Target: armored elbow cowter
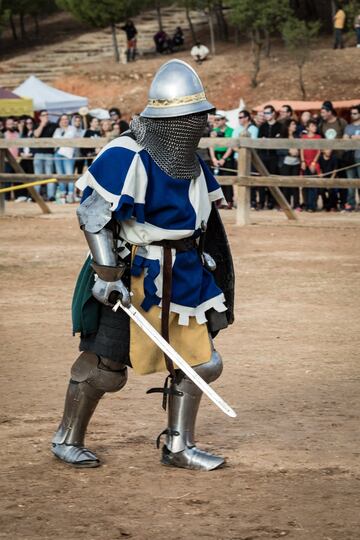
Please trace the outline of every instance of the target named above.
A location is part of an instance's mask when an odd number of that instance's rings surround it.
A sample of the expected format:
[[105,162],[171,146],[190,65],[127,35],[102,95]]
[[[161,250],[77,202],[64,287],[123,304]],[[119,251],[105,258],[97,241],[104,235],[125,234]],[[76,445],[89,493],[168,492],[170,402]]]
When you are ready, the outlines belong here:
[[120,259],[116,251],[113,234],[112,230],[105,228],[106,224],[110,221],[111,217],[110,203],[106,202],[101,196],[94,192],[79,207],[77,213],[81,229],[83,230],[87,242],[93,259],[92,266],[98,276],[95,283],[92,291],[93,295],[97,300],[105,305],[113,306],[120,297],[123,304],[127,306],[131,304],[129,292],[121,280],[126,268],[125,262]]

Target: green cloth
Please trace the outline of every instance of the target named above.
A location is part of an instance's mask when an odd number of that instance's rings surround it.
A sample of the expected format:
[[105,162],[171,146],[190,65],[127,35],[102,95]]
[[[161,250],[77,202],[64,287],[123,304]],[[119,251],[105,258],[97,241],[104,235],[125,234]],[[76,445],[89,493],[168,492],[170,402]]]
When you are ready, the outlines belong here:
[[94,271],[91,265],[92,259],[89,254],[81,270],[77,280],[73,296],[72,305],[72,312],[73,334],[80,333],[84,336],[88,335],[97,331],[99,323],[100,309],[100,304],[92,295],[92,288],[95,282],[94,275]]
[[[226,125],[225,127],[224,134],[225,138],[231,138],[234,130],[229,126]],[[227,147],[214,147],[214,151],[217,152],[221,152],[225,153],[227,149]],[[214,131],[219,132],[223,131],[220,129],[222,128],[214,128]]]

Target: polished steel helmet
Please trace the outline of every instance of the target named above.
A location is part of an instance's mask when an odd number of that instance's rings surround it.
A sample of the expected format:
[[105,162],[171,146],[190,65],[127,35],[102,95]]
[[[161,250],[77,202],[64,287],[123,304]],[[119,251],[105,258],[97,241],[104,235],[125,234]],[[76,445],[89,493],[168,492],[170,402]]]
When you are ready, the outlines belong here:
[[198,75],[190,65],[183,61],[176,59],[166,62],[158,71],[153,80],[149,91],[148,104],[139,116],[150,118],[166,118],[182,116],[202,112],[209,112],[215,108],[206,98],[203,86]]

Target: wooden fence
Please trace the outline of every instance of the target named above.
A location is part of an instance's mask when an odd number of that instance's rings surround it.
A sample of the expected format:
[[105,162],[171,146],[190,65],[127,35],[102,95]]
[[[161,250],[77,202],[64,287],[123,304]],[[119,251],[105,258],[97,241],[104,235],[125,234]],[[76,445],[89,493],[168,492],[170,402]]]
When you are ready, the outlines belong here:
[[[295,148],[302,149],[360,150],[360,140],[350,139],[336,139],[332,140],[322,139],[261,139],[239,138],[202,138],[199,144],[199,148],[222,147],[231,147],[239,150],[237,175],[221,176],[217,178],[221,185],[233,185],[235,189],[236,213],[236,224],[242,226],[250,223],[250,187],[255,186],[267,186],[288,219],[297,220],[298,216],[291,208],[279,187],[313,187],[360,188],[360,178],[354,179],[341,178],[329,179],[320,177],[298,176],[289,177],[270,175],[258,154],[258,150],[270,150]],[[41,139],[30,138],[10,140],[0,139],[0,183],[25,183],[35,179],[49,178],[49,175],[26,174],[19,163],[8,150],[15,147],[48,148],[68,147],[77,148],[102,148],[109,140],[105,138],[92,139],[88,138],[71,139],[39,138]],[[33,187],[28,187],[29,193],[40,206],[44,213],[51,213],[51,209]],[[53,175],[57,180],[63,182],[75,181],[80,175]],[[0,195],[0,215],[5,213],[5,203],[3,195]],[[11,173],[4,173],[6,160],[15,172]],[[251,164],[257,171],[259,176],[251,176]]]

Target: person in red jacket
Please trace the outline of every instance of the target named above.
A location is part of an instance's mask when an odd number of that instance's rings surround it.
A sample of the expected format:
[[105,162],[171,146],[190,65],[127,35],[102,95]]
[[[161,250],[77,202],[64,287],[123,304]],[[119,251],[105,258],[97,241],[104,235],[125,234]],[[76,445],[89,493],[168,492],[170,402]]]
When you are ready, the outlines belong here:
[[[314,149],[301,149],[300,156],[301,154],[301,174],[306,175],[316,175],[321,173],[318,161],[320,156],[320,150]],[[317,188],[303,188],[302,192],[305,209],[310,212],[315,212],[317,208]],[[300,137],[303,139],[321,139],[321,136],[317,132],[317,123],[315,119],[311,119],[306,123],[307,132]]]

